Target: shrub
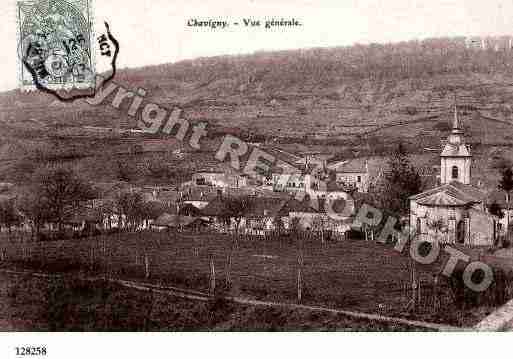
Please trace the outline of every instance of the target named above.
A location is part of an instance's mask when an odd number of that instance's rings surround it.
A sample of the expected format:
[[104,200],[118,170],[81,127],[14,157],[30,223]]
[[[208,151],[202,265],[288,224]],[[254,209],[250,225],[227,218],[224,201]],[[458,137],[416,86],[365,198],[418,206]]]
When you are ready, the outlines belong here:
[[442,131],[449,131],[450,129],[449,124],[445,121],[439,121],[433,125],[433,129],[435,130]]

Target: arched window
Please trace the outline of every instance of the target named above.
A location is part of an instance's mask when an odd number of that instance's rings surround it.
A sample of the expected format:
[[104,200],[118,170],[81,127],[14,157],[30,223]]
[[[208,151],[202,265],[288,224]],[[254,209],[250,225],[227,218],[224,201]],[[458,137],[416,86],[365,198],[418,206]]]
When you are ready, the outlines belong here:
[[458,172],[459,170],[457,166],[453,166],[452,169],[452,179],[458,179],[459,176],[458,175],[459,173]]

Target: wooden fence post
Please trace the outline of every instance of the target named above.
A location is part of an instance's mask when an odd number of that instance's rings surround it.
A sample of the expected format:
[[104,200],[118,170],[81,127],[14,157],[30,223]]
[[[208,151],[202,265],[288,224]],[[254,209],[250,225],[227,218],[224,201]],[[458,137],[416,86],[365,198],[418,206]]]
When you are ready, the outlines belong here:
[[438,312],[439,309],[441,305],[439,296],[438,281],[439,283],[438,275],[435,275],[434,277],[433,290],[433,309],[435,313]]
[[106,245],[105,239],[104,237],[101,244],[102,248],[101,248],[104,266],[104,271],[106,278],[110,277],[109,269],[110,271],[109,260]]
[[91,243],[90,252],[90,271],[93,271],[94,269],[94,243],[95,242]]
[[417,302],[418,298],[417,291],[418,286],[416,272],[414,263],[411,263],[411,274],[412,284],[411,282],[412,288],[412,301],[413,309],[415,310],[417,306]]
[[45,259],[45,255],[43,243],[40,240],[38,243],[39,250],[38,250],[40,261],[39,266],[40,264],[40,268],[44,268]]
[[210,262],[210,295],[213,296],[214,296],[215,292],[216,281],[215,270],[215,266],[214,262],[213,257],[211,257]]
[[[232,283],[231,276],[232,258],[232,254],[230,253],[229,252],[227,260],[226,277],[226,286],[229,287],[230,287]],[[232,250],[231,248],[230,252]]]
[[300,256],[298,259],[297,284],[297,297],[298,303],[301,303],[302,299],[302,259]]
[[145,253],[144,264],[145,262],[145,277],[147,280],[150,276],[149,265],[149,258],[147,253]]
[[421,286],[421,282],[418,278],[417,281],[417,291],[418,299],[418,303],[419,309],[422,304]]

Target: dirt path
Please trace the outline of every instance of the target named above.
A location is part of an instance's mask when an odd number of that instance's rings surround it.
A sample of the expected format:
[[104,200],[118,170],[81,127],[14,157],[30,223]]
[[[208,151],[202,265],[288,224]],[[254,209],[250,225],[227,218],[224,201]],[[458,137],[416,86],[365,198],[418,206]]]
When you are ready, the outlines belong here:
[[[413,327],[422,329],[440,331],[466,331],[471,329],[439,324],[385,316],[376,314],[371,314],[317,306],[305,305],[291,303],[271,301],[264,301],[241,297],[225,297],[238,304],[253,306],[279,308],[284,309],[320,312],[343,315],[354,319]],[[116,279],[108,279],[108,281],[122,286],[128,288],[173,296],[186,299],[200,301],[209,301],[211,298],[207,293],[170,286],[161,286],[148,283]],[[48,279],[53,278],[64,277],[62,275],[41,273],[26,271],[21,271],[2,269],[0,273],[15,275],[30,275],[36,277]],[[75,277],[79,279],[89,281],[96,281],[104,278],[102,277],[80,276]],[[0,330],[10,330],[4,327],[0,321]]]

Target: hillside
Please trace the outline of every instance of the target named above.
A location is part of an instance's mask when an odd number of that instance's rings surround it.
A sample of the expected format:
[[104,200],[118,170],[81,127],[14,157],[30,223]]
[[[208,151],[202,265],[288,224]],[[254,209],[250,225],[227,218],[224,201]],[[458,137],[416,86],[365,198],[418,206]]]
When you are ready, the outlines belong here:
[[[439,147],[441,138],[446,136],[456,93],[461,117],[473,143],[510,146],[513,139],[513,50],[505,48],[468,49],[463,38],[414,41],[394,44],[299,50],[207,58],[119,71],[115,81],[130,88],[144,87],[148,93],[147,99],[166,106],[181,105],[187,118],[208,121],[215,138],[227,130],[257,140],[273,138],[280,144],[302,143],[326,152],[335,152],[355,148],[375,154],[386,150],[399,140],[409,143],[412,150],[420,151],[425,147]],[[0,121],[2,125],[0,140],[1,156],[15,156],[23,151],[30,152],[30,144],[44,142],[59,132],[59,138],[74,138],[66,128],[73,126],[109,126],[135,127],[135,121],[128,120],[123,112],[106,106],[92,107],[83,102],[64,104],[45,94],[11,92],[0,94]],[[86,132],[82,139],[94,136]],[[488,41],[503,41],[497,38]]]

